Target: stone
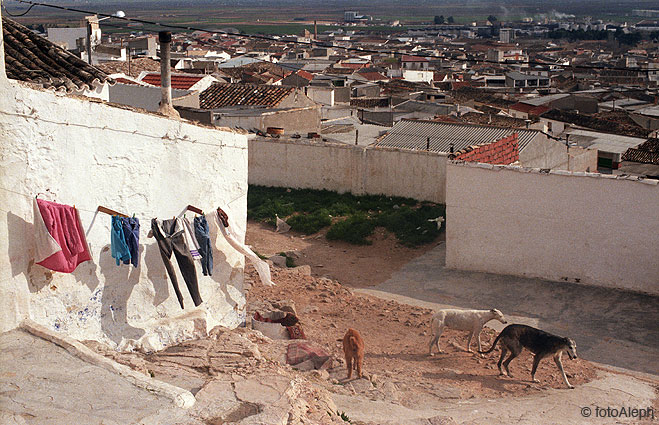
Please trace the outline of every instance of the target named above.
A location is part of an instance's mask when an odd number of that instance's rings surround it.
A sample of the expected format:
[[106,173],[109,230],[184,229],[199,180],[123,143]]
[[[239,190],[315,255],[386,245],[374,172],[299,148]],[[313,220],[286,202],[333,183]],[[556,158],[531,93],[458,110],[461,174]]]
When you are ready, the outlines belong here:
[[283,220],[276,216],[276,233],[284,233],[289,231],[291,227]]
[[309,276],[311,276],[311,266],[309,265],[302,265],[290,269],[289,271],[296,273],[300,275]]
[[295,303],[291,300],[283,300],[279,301],[276,301],[272,302],[272,306],[276,309],[278,309],[282,311],[289,312],[297,316],[297,313]]
[[271,263],[272,261],[273,266],[281,268],[286,268],[286,257],[279,255],[274,255],[268,258],[268,259]]
[[290,250],[292,251],[287,251],[285,252],[286,256],[294,259],[298,259],[301,257],[298,251]]

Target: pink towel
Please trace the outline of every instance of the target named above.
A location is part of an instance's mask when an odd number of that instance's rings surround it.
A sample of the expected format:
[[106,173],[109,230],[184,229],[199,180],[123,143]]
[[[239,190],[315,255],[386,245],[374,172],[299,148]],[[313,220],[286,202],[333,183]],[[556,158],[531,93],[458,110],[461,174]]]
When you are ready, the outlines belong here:
[[[91,256],[77,210],[73,207],[43,200],[37,198],[37,204],[45,229],[56,242],[61,249],[36,264],[42,265],[42,266],[54,271],[69,273],[73,272],[79,264],[85,261],[91,260]],[[36,232],[43,232],[44,228],[36,224],[40,221],[35,216],[35,222]]]

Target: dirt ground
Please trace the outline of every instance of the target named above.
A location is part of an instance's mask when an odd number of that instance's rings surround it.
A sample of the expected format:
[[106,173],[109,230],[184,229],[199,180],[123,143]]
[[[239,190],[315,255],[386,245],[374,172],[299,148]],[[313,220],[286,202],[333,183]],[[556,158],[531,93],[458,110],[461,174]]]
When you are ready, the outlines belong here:
[[[465,351],[467,332],[446,330],[439,341],[444,353],[428,357],[429,327],[432,314],[431,310],[353,293],[349,288],[371,286],[385,280],[405,263],[431,249],[434,245],[418,249],[410,249],[397,244],[394,236],[381,232],[375,233],[373,245],[361,247],[342,243],[328,242],[321,234],[303,238],[291,233],[277,234],[264,225],[249,222],[246,241],[261,254],[272,254],[283,251],[297,251],[300,255],[298,265],[311,265],[311,277],[295,270],[272,268],[275,287],[264,287],[251,267],[245,268],[248,291],[248,304],[257,305],[264,302],[293,300],[308,339],[324,346],[338,359],[342,358],[341,339],[348,328],[356,328],[364,338],[366,349],[364,369],[369,376],[376,375],[385,381],[394,383],[398,391],[414,393],[401,398],[402,404],[414,407],[423,401],[424,397],[466,399],[477,397],[495,398],[508,396],[537,394],[548,388],[566,388],[552,358],[541,361],[536,377],[541,383],[530,382],[532,355],[525,350],[510,366],[514,378],[500,377],[496,366],[499,350],[483,357]],[[597,376],[596,368],[586,360],[578,359],[573,361],[564,356],[563,363],[571,383],[577,386],[592,380]],[[496,335],[494,330],[486,328],[481,337],[483,348],[489,348]],[[345,378],[345,368],[341,365],[329,373],[334,378]],[[472,350],[477,345],[472,340]]]
[[[393,273],[411,260],[423,254],[434,247],[437,243],[425,245],[414,249],[408,248],[398,243],[394,235],[381,228],[377,228],[371,239],[374,244],[361,246],[339,241],[328,241],[325,237],[326,229],[308,237],[294,232],[274,233],[272,226],[249,220],[246,235],[246,243],[251,246],[260,254],[269,256],[283,252],[295,251],[300,257],[294,260],[296,265],[307,265],[311,266],[313,276],[334,279],[347,286],[357,288],[374,286],[389,279]],[[436,242],[443,239],[443,234]]]

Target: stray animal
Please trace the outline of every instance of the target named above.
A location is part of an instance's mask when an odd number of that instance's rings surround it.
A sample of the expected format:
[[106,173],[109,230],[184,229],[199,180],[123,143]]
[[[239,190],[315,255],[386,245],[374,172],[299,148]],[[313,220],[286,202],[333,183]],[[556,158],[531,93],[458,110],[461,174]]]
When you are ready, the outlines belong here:
[[[532,382],[540,382],[534,378],[539,362],[547,356],[552,355],[565,383],[571,389],[575,388],[568,381],[561,360],[561,356],[564,350],[572,360],[577,358],[576,343],[571,339],[557,336],[529,326],[520,324],[514,324],[508,326],[498,335],[490,349],[484,352],[479,351],[480,353],[485,354],[492,352],[500,340],[501,342],[501,354],[498,364],[500,375],[504,375],[501,368],[502,362],[506,370],[507,376],[512,377],[509,368],[510,362],[521,353],[522,349],[526,348],[534,354],[534,359],[531,374]],[[509,350],[511,354],[504,362],[503,360]]]
[[350,328],[346,333],[343,339],[343,348],[345,356],[347,370],[348,372],[347,378],[350,379],[352,375],[352,370],[356,368],[358,377],[362,378],[362,369],[364,354],[364,343],[361,336],[357,330]]
[[439,346],[439,339],[445,327],[458,330],[470,331],[467,347],[467,352],[472,352],[470,345],[474,335],[477,335],[478,350],[481,351],[481,343],[480,336],[483,326],[489,321],[494,319],[499,321],[504,324],[507,323],[502,312],[496,309],[486,310],[471,310],[446,309],[437,311],[433,316],[431,323],[431,333],[432,337],[429,346],[429,355],[433,356],[432,348],[435,344],[439,353],[443,352]]

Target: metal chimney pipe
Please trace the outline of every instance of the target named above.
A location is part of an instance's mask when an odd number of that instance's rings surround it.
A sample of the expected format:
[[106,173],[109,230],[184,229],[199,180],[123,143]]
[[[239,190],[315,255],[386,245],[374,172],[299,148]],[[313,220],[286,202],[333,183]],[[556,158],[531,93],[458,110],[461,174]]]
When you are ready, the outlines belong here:
[[86,23],[87,30],[86,45],[86,49],[88,58],[88,62],[91,66],[92,64],[92,47],[91,43],[92,31],[92,25],[90,20],[87,20]]
[[172,101],[171,78],[171,69],[170,65],[171,59],[171,32],[167,31],[161,31],[158,38],[160,45],[161,77],[161,100],[159,110],[161,114],[176,118],[180,118],[180,116],[173,106]]
[[171,77],[170,64],[171,54],[170,50],[171,40],[171,32],[167,31],[161,31],[159,34],[161,68],[161,92],[162,96],[161,103],[161,107],[167,105],[171,107],[172,103],[171,84]]

